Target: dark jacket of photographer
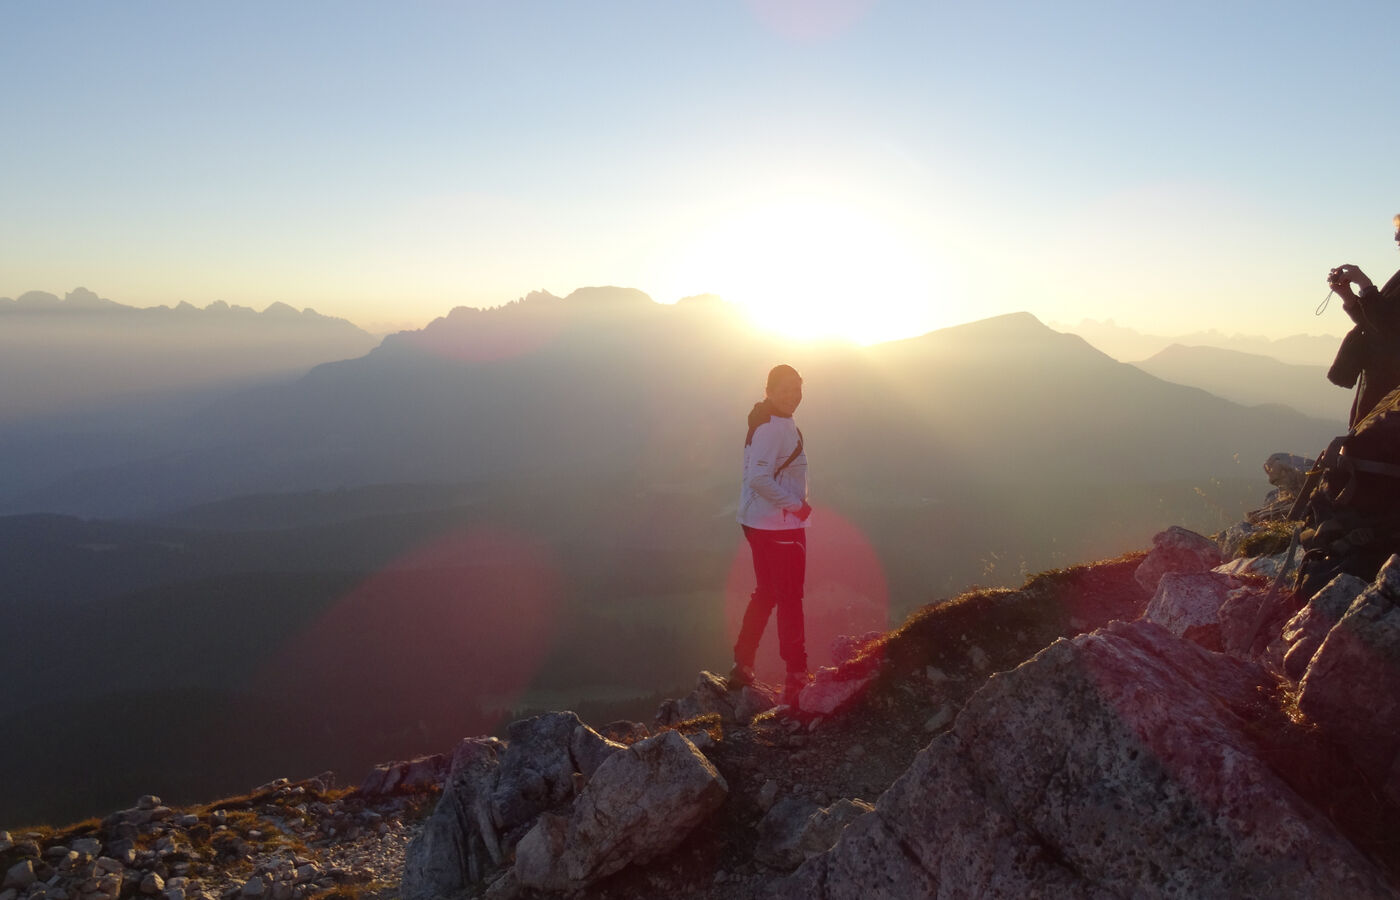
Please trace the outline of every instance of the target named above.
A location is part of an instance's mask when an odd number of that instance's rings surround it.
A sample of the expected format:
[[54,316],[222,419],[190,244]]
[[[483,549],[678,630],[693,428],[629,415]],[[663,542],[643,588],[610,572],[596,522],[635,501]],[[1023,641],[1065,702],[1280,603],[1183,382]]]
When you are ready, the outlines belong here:
[[1327,376],[1332,383],[1344,387],[1357,387],[1348,426],[1355,426],[1388,393],[1400,385],[1400,272],[1396,272],[1381,289],[1370,286],[1360,289],[1359,300],[1344,302],[1344,309],[1356,324],[1344,338]]

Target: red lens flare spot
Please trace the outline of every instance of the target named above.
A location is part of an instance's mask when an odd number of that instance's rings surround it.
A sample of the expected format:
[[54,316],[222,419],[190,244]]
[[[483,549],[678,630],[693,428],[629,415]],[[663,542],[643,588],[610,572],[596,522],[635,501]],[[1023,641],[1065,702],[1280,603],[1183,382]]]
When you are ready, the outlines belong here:
[[393,736],[423,738],[446,731],[450,741],[468,734],[489,733],[514,707],[554,642],[559,600],[559,575],[548,553],[532,541],[501,529],[471,529],[447,535],[390,563],[347,594],[303,632],[289,639],[253,679],[253,696],[296,695],[327,738],[367,745],[400,744]]
[[[804,605],[806,645],[809,669],[833,665],[833,644],[839,636],[860,636],[872,631],[883,632],[888,629],[888,592],[884,569],[875,551],[858,527],[835,511],[821,507],[814,512],[807,536],[807,562]],[[731,647],[736,638],[755,583],[751,551],[740,533],[725,587],[726,636]],[[785,667],[779,655],[775,615],[764,631],[755,666],[761,679],[779,682]]]

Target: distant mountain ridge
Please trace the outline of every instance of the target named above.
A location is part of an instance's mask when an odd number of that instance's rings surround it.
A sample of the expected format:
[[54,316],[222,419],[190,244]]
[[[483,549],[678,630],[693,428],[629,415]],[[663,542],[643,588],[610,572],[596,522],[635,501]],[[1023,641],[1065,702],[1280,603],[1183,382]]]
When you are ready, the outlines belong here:
[[62,298],[40,291],[27,292],[16,299],[0,298],[0,384],[0,426],[29,419],[52,420],[79,414],[83,420],[66,426],[89,430],[95,421],[142,421],[149,415],[161,417],[208,402],[217,393],[296,376],[321,363],[363,355],[376,344],[376,338],[347,321],[276,302],[261,311],[217,301],[201,310],[186,302],[174,307],[138,308],[117,303],[79,287]]
[[[1278,339],[1271,339],[1258,335],[1226,334],[1215,329],[1171,336],[1147,334],[1116,324],[1113,320],[1101,321],[1085,319],[1076,324],[1051,323],[1056,329],[1080,335],[1096,347],[1119,361],[1132,362],[1149,358],[1172,345],[1213,347],[1269,357],[1288,364],[1311,365],[1328,365],[1334,357],[1341,340],[1340,336],[1297,334]],[[1350,326],[1332,326],[1344,331]]]
[[1168,381],[1201,388],[1221,397],[1246,405],[1284,403],[1306,414],[1335,422],[1338,432],[1344,431],[1352,393],[1337,387],[1326,379],[1326,366],[1281,363],[1274,358],[1216,347],[1174,344],[1145,360],[1133,364],[1140,369]]
[[541,292],[492,310],[458,309],[418,331],[392,335],[363,357],[322,365],[297,381],[230,396],[172,425],[162,442],[123,464],[111,454],[23,485],[0,478],[0,512],[61,512],[82,515],[144,515],[243,494],[351,487],[379,483],[458,482],[518,476],[565,477],[634,473],[655,483],[713,484],[731,479],[734,423],[761,393],[763,374],[777,361],[790,361],[810,379],[802,424],[820,443],[825,483],[858,496],[938,495],[950,472],[978,481],[1034,481],[1045,477],[1103,483],[1221,477],[1281,449],[1306,453],[1325,442],[1336,427],[1284,410],[1248,410],[1197,390],[1167,383],[1111,359],[1076,336],[1055,332],[1027,313],[1007,315],[869,348],[785,343],[754,333],[723,303],[656,304],[638,290],[586,287],[563,299]]
[[299,319],[326,327],[345,327],[363,332],[345,319],[321,315],[311,308],[300,310],[277,300],[261,311],[250,307],[231,304],[221,300],[212,302],[202,309],[186,301],[182,301],[174,307],[167,306],[139,307],[123,304],[103,297],[84,287],[77,287],[62,298],[44,291],[28,291],[16,298],[0,297],[0,315],[69,314],[90,314],[133,315],[151,319],[185,319],[202,316],[248,319],[263,317],[287,321]]

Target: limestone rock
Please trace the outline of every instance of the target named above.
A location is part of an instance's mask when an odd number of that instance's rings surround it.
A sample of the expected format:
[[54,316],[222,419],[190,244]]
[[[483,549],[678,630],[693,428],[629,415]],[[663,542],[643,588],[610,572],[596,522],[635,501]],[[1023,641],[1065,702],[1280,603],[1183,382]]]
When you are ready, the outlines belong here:
[[359,787],[359,793],[366,797],[383,796],[395,793],[407,793],[434,788],[441,784],[446,776],[450,762],[445,755],[436,754],[407,761],[397,761],[378,765],[369,773]]
[[787,871],[794,869],[806,859],[798,847],[801,831],[820,806],[813,800],[802,795],[788,795],[775,802],[756,827],[755,859],[768,866]]
[[1295,681],[1301,680],[1314,656],[1329,632],[1340,620],[1352,603],[1369,585],[1362,579],[1344,573],[1337,576],[1309,599],[1302,609],[1289,619],[1275,638],[1269,642],[1264,655],[1264,662],[1271,670]]
[[[405,900],[426,900],[482,881],[496,867],[500,867],[545,813],[567,804],[612,755],[625,750],[582,723],[573,712],[553,712],[511,723],[508,744],[490,739],[468,739],[454,755],[442,798],[411,846],[405,862],[402,890]],[[533,843],[526,853],[538,852]]]
[[758,825],[755,858],[769,867],[790,871],[808,859],[831,848],[848,825],[858,817],[875,809],[870,803],[862,800],[842,799],[827,808],[820,808],[816,802],[804,797],[790,796],[784,798],[773,806]]
[[521,884],[546,889],[558,890],[567,886],[567,874],[560,862],[565,850],[569,827],[569,820],[567,816],[546,812],[539,817],[535,824],[517,844],[515,864],[513,871],[515,879]]
[[1178,637],[1205,629],[1212,629],[1210,638],[1191,636],[1210,649],[1219,649],[1218,627],[1220,623],[1220,611],[1230,593],[1241,584],[1229,576],[1209,571],[1190,573],[1169,572],[1161,576],[1154,594],[1142,618],[1161,625]]
[[644,863],[673,849],[723,802],[729,788],[710,762],[678,731],[666,731],[609,756],[576,800],[562,839],[558,817],[542,818],[520,843],[526,847],[527,867],[514,871],[522,886],[544,889],[579,888],[630,865]]
[[604,761],[614,753],[626,747],[622,744],[611,741],[604,737],[587,725],[580,722],[575,728],[570,738],[569,751],[575,770],[587,779],[591,778]]
[[1287,560],[1287,553],[1279,553],[1274,555],[1264,556],[1242,557],[1234,559],[1215,567],[1210,571],[1231,576],[1241,576],[1246,575],[1257,576],[1271,579],[1275,578],[1284,567]]
[[818,900],[963,895],[1008,897],[1209,896],[1288,898],[1394,896],[1377,869],[1255,755],[1254,744],[1242,715],[1269,677],[1259,666],[1207,651],[1151,623],[1134,621],[1054,643],[1021,667],[992,677],[969,701],[950,730],[936,737],[880,799],[874,811],[851,822],[832,849],[809,860],[781,885],[778,896]]
[[655,720],[658,727],[668,727],[700,715],[717,714],[724,720],[742,725],[747,724],[758,714],[777,705],[778,692],[769,686],[757,682],[730,692],[726,678],[708,671],[702,671],[697,678],[696,688],[684,698],[665,700],[656,714]]
[[580,745],[595,748],[607,744],[606,740],[583,724],[574,712],[553,712],[512,723],[509,728],[507,748],[502,756],[498,781],[492,796],[493,814],[503,832],[521,828],[520,835],[540,814],[572,798],[575,790],[574,773],[581,770],[572,753],[576,730],[583,728],[592,736],[578,738]]
[[1270,484],[1279,489],[1281,498],[1288,499],[1296,497],[1300,492],[1306,480],[1307,471],[1312,467],[1315,461],[1295,454],[1281,452],[1272,454],[1265,462],[1263,467]]
[[798,848],[805,860],[828,850],[835,844],[847,826],[860,817],[874,810],[874,806],[866,800],[843,798],[829,807],[820,809],[809,817],[798,839]]
[[626,745],[633,744],[650,736],[650,731],[644,723],[625,720],[618,720],[604,725],[599,731],[602,736],[615,743]]
[[492,820],[491,805],[500,767],[501,742],[493,738],[468,738],[461,742],[454,753],[442,795],[434,811],[407,850],[400,892],[404,900],[432,900],[459,891],[482,878],[488,866],[501,863],[501,854],[497,830]]
[[605,761],[575,804],[564,859],[571,882],[590,882],[632,864],[644,863],[671,850],[722,803],[729,788],[714,766],[678,732],[668,731],[614,754]]
[[1172,526],[1153,537],[1153,548],[1137,569],[1134,576],[1139,585],[1149,592],[1155,591],[1162,576],[1167,573],[1191,573],[1204,572],[1222,563],[1220,551],[1213,540],[1179,526]]
[[1337,624],[1327,634],[1311,660],[1300,683],[1299,709],[1346,747],[1361,769],[1383,787],[1383,794],[1393,803],[1400,802],[1400,713],[1400,554],[1387,560],[1373,584],[1355,598]]
[[1250,586],[1243,586],[1229,591],[1219,611],[1219,650],[1241,658],[1266,664],[1266,648],[1297,610],[1297,601],[1292,591]]
[[851,676],[848,671],[831,667],[822,667],[815,674],[814,680],[800,692],[797,703],[799,709],[810,715],[829,715],[861,695],[874,679],[877,673],[873,671],[863,675]]

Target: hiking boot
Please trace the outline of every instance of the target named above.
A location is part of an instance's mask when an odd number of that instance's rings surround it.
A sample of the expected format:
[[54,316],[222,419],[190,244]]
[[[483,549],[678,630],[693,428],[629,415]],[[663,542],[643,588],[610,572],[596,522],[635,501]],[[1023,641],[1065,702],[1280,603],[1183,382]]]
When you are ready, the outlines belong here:
[[727,685],[729,690],[735,691],[753,683],[755,679],[755,673],[752,667],[740,664],[736,662],[727,676]]
[[795,710],[799,709],[798,700],[801,691],[812,682],[812,676],[804,671],[788,672],[785,680],[782,701],[786,705]]

